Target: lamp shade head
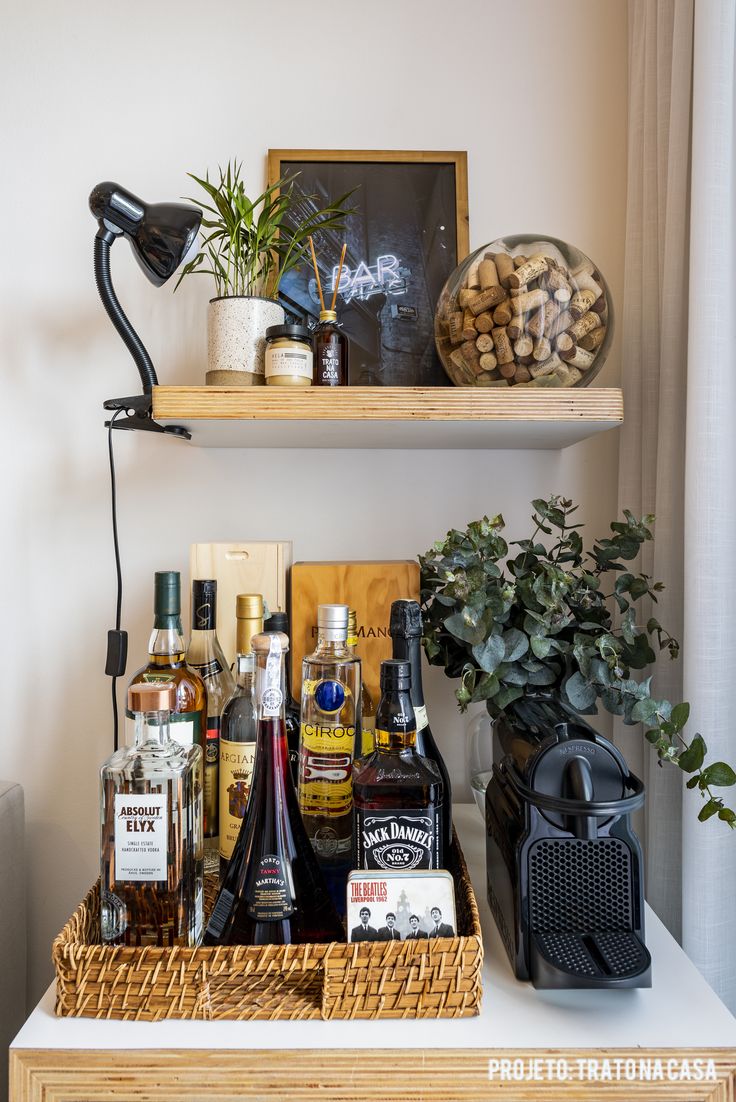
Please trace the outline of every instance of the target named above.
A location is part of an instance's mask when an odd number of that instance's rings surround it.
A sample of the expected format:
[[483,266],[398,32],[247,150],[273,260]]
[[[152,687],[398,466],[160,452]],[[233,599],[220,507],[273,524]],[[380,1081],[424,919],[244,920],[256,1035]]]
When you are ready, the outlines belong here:
[[172,276],[193,246],[201,223],[202,213],[198,208],[186,204],[176,203],[147,204],[126,189],[113,182],[104,182],[94,187],[89,200],[90,210],[101,226],[115,234],[127,236],[137,261],[151,283],[159,287]]

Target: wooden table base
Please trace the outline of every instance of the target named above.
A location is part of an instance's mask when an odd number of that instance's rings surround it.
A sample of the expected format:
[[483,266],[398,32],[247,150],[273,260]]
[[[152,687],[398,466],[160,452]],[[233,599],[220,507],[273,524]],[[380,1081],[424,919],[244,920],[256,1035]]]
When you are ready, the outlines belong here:
[[[12,1049],[10,1055],[10,1102],[181,1102],[182,1098],[214,1102],[308,1102],[319,1098],[321,1102],[493,1102],[498,1099],[519,1102],[583,1099],[587,1102],[632,1102],[669,1099],[685,1102],[735,1102],[736,1049],[719,1049],[445,1050],[157,1050],[62,1050]],[[650,1079],[636,1077],[643,1064]],[[493,1061],[494,1077],[489,1077],[489,1061]]]

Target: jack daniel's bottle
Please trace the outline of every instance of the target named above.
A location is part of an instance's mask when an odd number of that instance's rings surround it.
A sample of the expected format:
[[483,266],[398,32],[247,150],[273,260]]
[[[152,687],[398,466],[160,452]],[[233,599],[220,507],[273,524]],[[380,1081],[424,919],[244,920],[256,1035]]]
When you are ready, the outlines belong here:
[[442,783],[437,766],[415,751],[416,722],[410,694],[411,665],[406,661],[388,660],[382,662],[380,679],[382,695],[376,715],[375,751],[353,763],[354,838],[354,869],[410,870],[442,868],[443,859],[442,830]]
[[433,762],[437,767],[443,782],[443,845],[445,861],[449,860],[452,835],[451,786],[447,768],[433,736],[423,696],[421,661],[421,639],[423,631],[421,611],[417,602],[412,600],[397,600],[392,603],[390,618],[390,633],[393,643],[393,658],[410,662],[411,670],[411,697],[416,719],[416,747],[417,753]]
[[255,655],[258,731],[253,780],[246,815],[203,938],[206,945],[255,945],[342,941],[344,934],[302,822],[289,767],[284,714],[285,681],[284,655],[288,648],[288,637],[280,633],[255,635],[251,643]]

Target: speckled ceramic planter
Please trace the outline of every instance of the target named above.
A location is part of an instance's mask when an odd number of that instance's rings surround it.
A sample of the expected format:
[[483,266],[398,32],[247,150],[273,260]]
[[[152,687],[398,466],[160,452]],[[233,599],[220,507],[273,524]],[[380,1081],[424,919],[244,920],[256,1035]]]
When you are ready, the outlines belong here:
[[285,316],[283,308],[274,300],[258,297],[237,296],[215,298],[209,301],[207,321],[208,347],[208,369],[206,379],[208,385],[233,386],[263,385],[265,381],[264,371],[265,335],[267,327],[284,323]]

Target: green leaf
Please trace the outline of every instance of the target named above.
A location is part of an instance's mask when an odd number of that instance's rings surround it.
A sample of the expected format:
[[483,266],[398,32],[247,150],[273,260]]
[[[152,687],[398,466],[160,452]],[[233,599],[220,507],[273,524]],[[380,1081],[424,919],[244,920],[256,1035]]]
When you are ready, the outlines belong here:
[[703,776],[706,782],[709,786],[722,787],[727,787],[736,784],[736,773],[727,763],[721,762],[714,762],[703,770]]
[[513,662],[522,658],[529,651],[529,640],[525,633],[516,628],[511,628],[503,633],[503,639],[505,650],[504,661],[509,662]]
[[494,708],[503,711],[514,701],[524,696],[524,688],[514,685],[502,685],[498,693],[494,696],[492,701]]
[[642,722],[649,722],[657,715],[658,709],[657,702],[649,698],[645,698],[636,702],[631,713],[631,719],[633,723]]
[[597,691],[595,687],[585,680],[579,672],[575,672],[571,676],[565,683],[565,692],[570,703],[576,711],[582,711],[594,705],[597,699]]
[[736,823],[736,812],[729,808],[723,807],[718,812],[718,818],[730,824]]
[[491,635],[488,639],[472,648],[472,654],[481,669],[488,673],[493,673],[504,659],[505,653],[504,639],[499,635]]
[[480,702],[496,696],[500,688],[500,684],[495,673],[487,673],[482,676],[477,683],[471,697],[472,702]]
[[536,658],[543,659],[549,656],[552,647],[552,641],[548,638],[544,636],[535,636],[531,637],[530,642],[532,651]]
[[699,821],[704,822],[718,812],[722,806],[722,802],[717,798],[711,798],[701,809],[698,816]]
[[696,774],[696,776],[690,777],[687,781],[685,786],[689,789],[693,789],[697,787],[699,782],[699,778]]
[[688,722],[690,711],[690,706],[688,702],[683,702],[676,705],[672,710],[671,717],[671,722],[677,732],[682,731]]
[[679,768],[685,772],[690,773],[700,769],[703,763],[707,749],[705,742],[700,735],[696,735],[693,739],[688,748],[680,754],[678,762]]

